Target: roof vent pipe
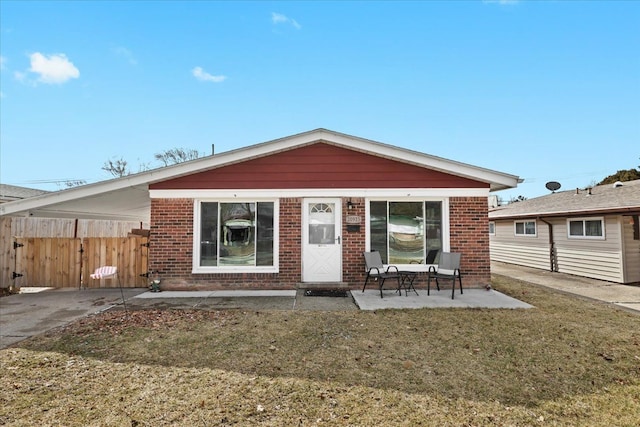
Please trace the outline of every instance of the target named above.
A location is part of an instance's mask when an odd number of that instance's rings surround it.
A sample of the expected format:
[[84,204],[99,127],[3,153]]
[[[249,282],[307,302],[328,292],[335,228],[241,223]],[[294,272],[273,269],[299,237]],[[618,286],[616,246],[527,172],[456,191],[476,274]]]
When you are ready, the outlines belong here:
[[587,194],[588,196],[592,195],[592,188],[590,187],[587,188],[588,194]]
[[576,188],[576,195],[580,194],[579,193],[579,188]]
[[211,155],[213,156],[215,153],[215,144],[211,144]]

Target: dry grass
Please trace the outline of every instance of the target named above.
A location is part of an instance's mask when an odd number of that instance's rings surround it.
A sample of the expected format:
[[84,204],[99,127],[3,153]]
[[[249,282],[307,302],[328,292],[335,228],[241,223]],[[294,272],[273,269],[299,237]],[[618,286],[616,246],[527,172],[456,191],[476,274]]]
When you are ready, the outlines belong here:
[[143,311],[126,316],[120,312],[105,313],[1,351],[0,425],[113,425],[117,426],[202,425],[343,425],[362,426],[385,425],[554,425],[563,426],[586,425],[635,426],[640,418],[640,315],[499,277],[494,277],[494,288],[537,306],[530,310],[436,309],[368,312],[228,311]]

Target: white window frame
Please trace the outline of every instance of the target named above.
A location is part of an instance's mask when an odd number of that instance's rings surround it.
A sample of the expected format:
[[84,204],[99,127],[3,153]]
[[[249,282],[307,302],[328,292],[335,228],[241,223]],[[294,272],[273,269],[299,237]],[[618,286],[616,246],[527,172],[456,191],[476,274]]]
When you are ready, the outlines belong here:
[[[582,217],[578,218],[567,218],[566,222],[567,226],[567,239],[590,240],[605,240],[605,224],[604,217]],[[585,235],[585,221],[601,221],[602,236],[589,236]],[[571,235],[571,231],[570,228],[571,222],[582,222],[582,227],[583,235]]]
[[[517,237],[537,237],[537,222],[534,218],[534,220],[528,219],[530,220],[518,220],[514,221],[514,235]],[[533,223],[535,229],[533,234],[526,234],[526,229],[527,229],[526,224],[528,223]],[[517,224],[523,224],[523,229],[525,233],[518,233],[517,230]]]
[[[192,274],[240,273],[279,273],[279,199],[265,198],[236,198],[232,199],[226,198],[222,198],[208,199],[194,199],[193,229]],[[201,204],[207,202],[215,202],[219,204],[226,203],[247,203],[268,202],[273,203],[274,209],[273,258],[274,266],[200,266],[201,236]]]
[[488,226],[488,234],[491,236],[495,236],[496,234],[496,225],[495,221],[489,221]]
[[[365,199],[365,217],[366,229],[365,246],[369,251],[371,247],[371,242],[370,201],[383,201],[388,203],[397,202],[441,202],[442,214],[442,252],[450,252],[450,231],[449,198],[445,197],[411,197],[401,198],[389,196],[390,197],[371,197]],[[403,271],[411,271],[422,272],[427,271],[429,266],[425,264],[397,264],[401,266]]]

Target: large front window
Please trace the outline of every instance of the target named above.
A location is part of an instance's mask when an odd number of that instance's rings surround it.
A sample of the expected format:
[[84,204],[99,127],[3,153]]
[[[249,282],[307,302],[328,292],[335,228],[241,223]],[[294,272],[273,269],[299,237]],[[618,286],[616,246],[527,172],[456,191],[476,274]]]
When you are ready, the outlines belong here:
[[199,262],[196,267],[269,267],[274,266],[274,202],[200,202],[200,222],[199,245]]
[[430,251],[441,251],[443,246],[443,226],[442,201],[417,201],[405,202],[383,201],[370,201],[370,232],[371,250],[380,252],[384,263],[391,264],[425,264]]

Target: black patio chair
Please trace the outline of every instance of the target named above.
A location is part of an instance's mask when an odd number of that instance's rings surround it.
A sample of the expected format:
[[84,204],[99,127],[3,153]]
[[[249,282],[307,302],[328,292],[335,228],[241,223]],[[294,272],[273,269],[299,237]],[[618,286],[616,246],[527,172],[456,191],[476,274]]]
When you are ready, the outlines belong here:
[[397,266],[389,265],[385,270],[380,253],[377,251],[372,251],[370,252],[364,252],[366,272],[366,277],[363,289],[363,293],[370,278],[376,281],[378,281],[381,299],[383,296],[382,290],[385,282],[388,279],[395,279],[397,282],[397,289],[400,290],[401,286],[401,277]]
[[461,278],[460,265],[461,254],[459,253],[442,252],[440,258],[438,265],[429,267],[427,285],[428,295],[430,295],[430,284],[432,279],[435,279],[437,290],[440,291],[439,280],[440,279],[452,280],[452,299],[454,299],[456,278],[459,282],[460,292],[463,295],[463,291]]

